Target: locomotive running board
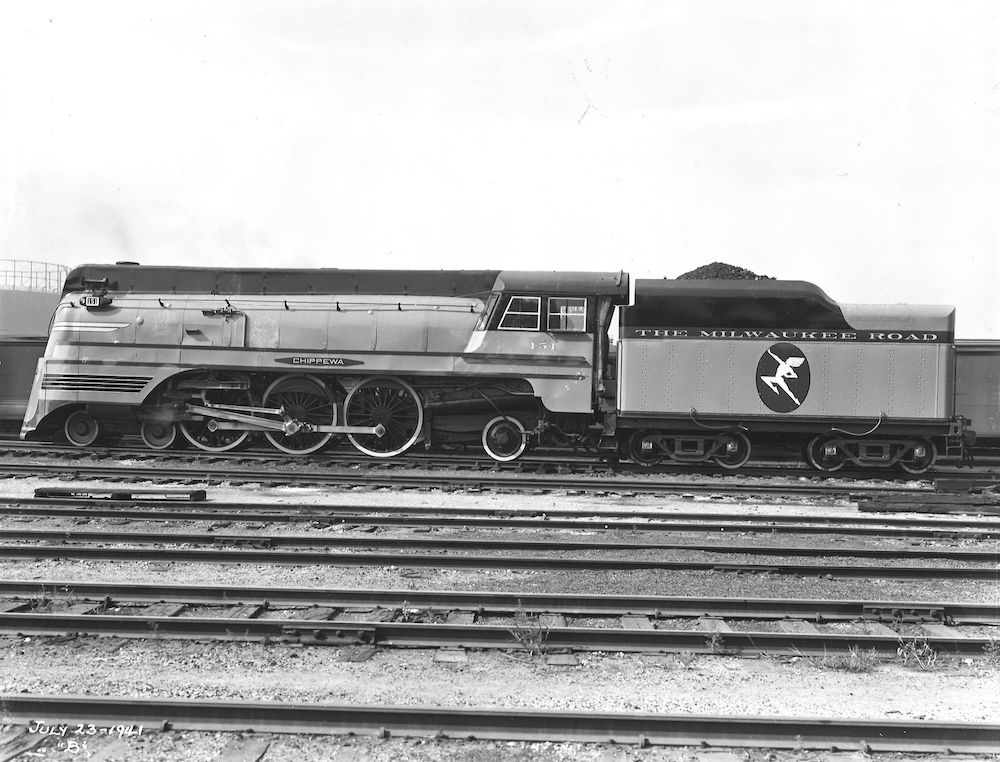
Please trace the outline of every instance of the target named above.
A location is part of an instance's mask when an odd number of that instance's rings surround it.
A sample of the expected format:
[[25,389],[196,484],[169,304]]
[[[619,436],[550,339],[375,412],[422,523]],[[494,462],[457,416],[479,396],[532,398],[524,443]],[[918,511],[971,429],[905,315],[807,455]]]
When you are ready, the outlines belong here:
[[[268,419],[236,412],[221,407],[197,405],[189,403],[186,406],[186,412],[211,418],[216,425],[212,430],[265,431],[280,431],[289,435],[304,431],[310,433],[366,434],[381,437],[386,431],[381,423],[373,427],[302,424],[290,432],[286,428],[291,421],[287,422]],[[274,411],[267,410],[275,414],[282,414],[279,409]]]

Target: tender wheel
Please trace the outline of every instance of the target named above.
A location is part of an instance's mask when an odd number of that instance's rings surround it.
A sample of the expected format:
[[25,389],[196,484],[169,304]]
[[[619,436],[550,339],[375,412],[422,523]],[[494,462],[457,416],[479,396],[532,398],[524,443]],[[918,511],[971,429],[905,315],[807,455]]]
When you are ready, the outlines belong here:
[[527,440],[524,428],[520,421],[512,417],[498,416],[487,423],[483,430],[482,437],[482,444],[487,454],[493,459],[500,462],[507,462],[515,460],[526,450]]
[[87,447],[94,443],[101,434],[101,426],[90,413],[84,410],[78,410],[69,415],[64,424],[64,433],[69,443],[77,447]]
[[658,436],[654,431],[635,432],[630,438],[628,446],[628,456],[635,463],[644,467],[652,467],[663,461],[664,454],[657,440]]
[[418,396],[412,387],[399,379],[387,377],[374,377],[363,382],[351,390],[345,401],[345,425],[372,427],[380,424],[386,429],[382,437],[371,434],[348,434],[348,438],[359,451],[373,457],[386,458],[400,454],[412,446],[420,435],[423,422],[423,410]]
[[747,436],[742,433],[728,434],[724,440],[722,455],[717,455],[713,459],[721,467],[734,470],[742,467],[749,461],[751,453],[751,445]]
[[[283,407],[287,416],[300,422],[322,425],[336,425],[337,414],[335,397],[329,389],[317,379],[309,376],[283,376],[272,383],[263,394],[262,406],[268,408]],[[265,436],[276,449],[289,454],[302,455],[313,453],[324,447],[333,437],[332,433],[302,431],[287,435],[280,431],[266,431]]]
[[[185,439],[199,449],[209,452],[218,453],[226,452],[236,449],[245,443],[250,435],[250,431],[244,431],[215,428],[215,419],[200,418],[196,420],[185,420],[180,423],[180,429]],[[229,390],[211,389],[206,392],[207,402],[214,404],[227,404],[243,406],[252,406],[253,400],[249,390]]]
[[902,470],[908,473],[916,475],[925,473],[936,461],[937,454],[935,445],[929,440],[921,439],[916,446],[909,459],[901,459],[898,464]]
[[177,428],[173,422],[165,421],[146,420],[142,422],[140,429],[140,435],[143,441],[149,449],[160,450],[167,449],[175,443],[177,436]]
[[818,470],[826,472],[833,472],[843,467],[847,459],[845,454],[838,448],[832,453],[827,452],[827,445],[832,442],[832,437],[821,435],[811,440],[806,449],[806,456],[809,464]]

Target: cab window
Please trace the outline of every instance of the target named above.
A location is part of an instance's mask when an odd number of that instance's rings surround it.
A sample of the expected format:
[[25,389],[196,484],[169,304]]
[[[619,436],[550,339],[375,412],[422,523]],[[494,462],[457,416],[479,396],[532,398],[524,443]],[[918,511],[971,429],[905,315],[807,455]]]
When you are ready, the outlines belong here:
[[585,332],[587,323],[587,298],[563,297],[550,297],[548,300],[547,331],[566,331]]
[[540,319],[541,297],[512,296],[509,301],[499,326],[500,330],[540,330]]

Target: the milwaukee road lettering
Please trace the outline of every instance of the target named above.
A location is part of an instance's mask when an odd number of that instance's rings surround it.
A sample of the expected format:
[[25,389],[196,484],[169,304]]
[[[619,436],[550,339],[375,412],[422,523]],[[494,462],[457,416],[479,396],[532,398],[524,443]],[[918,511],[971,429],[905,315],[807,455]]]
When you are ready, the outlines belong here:
[[622,339],[677,339],[726,340],[798,341],[913,343],[952,343],[954,336],[949,332],[910,332],[894,330],[843,330],[797,329],[669,328],[647,328],[623,327],[621,335]]

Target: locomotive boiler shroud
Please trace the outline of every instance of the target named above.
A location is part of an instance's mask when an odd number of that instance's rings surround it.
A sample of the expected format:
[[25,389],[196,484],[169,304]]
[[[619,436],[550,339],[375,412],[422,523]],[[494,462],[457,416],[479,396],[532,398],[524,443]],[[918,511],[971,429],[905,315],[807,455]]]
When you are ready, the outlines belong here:
[[22,437],[63,432],[70,442],[83,446],[137,426],[147,446],[160,449],[186,441],[206,451],[228,451],[260,433],[279,449],[294,454],[312,453],[342,433],[362,452],[381,458],[402,452],[417,442],[480,443],[498,460],[517,458],[529,439],[543,435],[577,441],[592,435],[594,412],[607,373],[607,333],[614,305],[628,301],[629,283],[625,273],[540,273],[501,271],[230,270],[85,264],[69,273],[43,360],[39,362],[22,429]]
[[954,308],[943,306],[837,304],[813,284],[793,281],[701,281],[637,280],[634,305],[621,309],[617,422],[619,437],[627,438],[629,456],[648,465],[666,458],[682,462],[713,460],[729,469],[741,466],[750,457],[751,439],[792,451],[804,445],[809,463],[822,470],[836,470],[849,461],[861,465],[895,465],[916,473],[927,470],[940,451],[960,451],[964,443],[964,421],[954,419]]

